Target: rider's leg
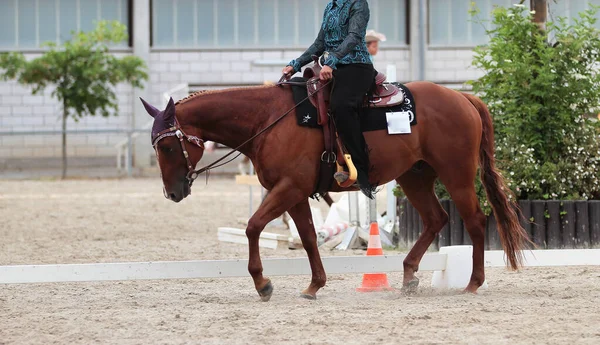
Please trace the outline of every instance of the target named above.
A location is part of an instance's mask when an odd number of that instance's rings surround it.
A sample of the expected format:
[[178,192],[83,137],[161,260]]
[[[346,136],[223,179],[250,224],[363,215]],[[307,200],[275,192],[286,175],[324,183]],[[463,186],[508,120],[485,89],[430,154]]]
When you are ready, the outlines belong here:
[[360,113],[365,96],[373,84],[375,72],[372,65],[368,64],[352,64],[348,65],[338,65],[336,70],[333,71],[334,83],[330,101],[330,108],[341,140],[352,157],[352,161],[357,169],[358,173],[358,182],[364,194],[372,198],[372,188],[369,183],[368,172],[370,168],[366,144],[360,126]]

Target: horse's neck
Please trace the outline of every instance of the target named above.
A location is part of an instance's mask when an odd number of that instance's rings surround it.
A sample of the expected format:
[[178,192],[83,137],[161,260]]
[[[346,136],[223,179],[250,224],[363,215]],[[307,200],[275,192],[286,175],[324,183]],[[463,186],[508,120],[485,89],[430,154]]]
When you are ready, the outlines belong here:
[[[243,89],[217,92],[197,95],[182,104],[182,118],[180,122],[200,129],[204,140],[216,142],[231,148],[236,148],[257,133],[268,121],[271,113],[279,111],[274,104],[276,88],[262,88]],[[257,138],[238,150],[247,156],[252,157],[254,145],[261,139]]]

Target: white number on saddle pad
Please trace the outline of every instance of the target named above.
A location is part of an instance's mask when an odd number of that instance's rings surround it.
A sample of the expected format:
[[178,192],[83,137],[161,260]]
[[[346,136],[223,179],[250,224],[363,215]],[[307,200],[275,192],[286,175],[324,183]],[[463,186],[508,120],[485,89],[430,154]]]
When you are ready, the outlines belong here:
[[413,117],[412,111],[405,111],[403,112],[392,112],[386,113],[387,122],[388,128],[388,134],[410,134],[411,130],[410,123]]

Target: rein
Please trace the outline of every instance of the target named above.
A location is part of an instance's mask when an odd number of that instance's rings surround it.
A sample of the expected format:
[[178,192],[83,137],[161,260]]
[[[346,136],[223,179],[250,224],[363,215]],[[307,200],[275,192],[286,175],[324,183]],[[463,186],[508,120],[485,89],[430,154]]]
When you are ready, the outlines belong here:
[[[189,155],[185,147],[184,137],[190,142],[203,149],[204,149],[204,141],[196,137],[185,134],[179,125],[176,120],[175,126],[158,134],[158,137],[154,140],[153,145],[154,147],[163,137],[176,135],[179,139],[188,167],[188,173],[186,177],[191,188],[193,183],[201,173],[206,172],[224,165],[234,160],[242,154],[241,152],[226,162],[216,165],[221,162],[247,144],[274,126],[295,109],[302,103],[308,100],[312,95],[321,90],[331,83],[331,79],[319,87],[313,93],[309,93],[308,96],[299,102],[293,107],[283,114],[270,124],[264,128],[222,157],[206,166],[197,170],[194,170],[189,159]],[[276,85],[289,85],[306,86],[308,82],[294,82],[284,81],[285,77],[284,74]]]

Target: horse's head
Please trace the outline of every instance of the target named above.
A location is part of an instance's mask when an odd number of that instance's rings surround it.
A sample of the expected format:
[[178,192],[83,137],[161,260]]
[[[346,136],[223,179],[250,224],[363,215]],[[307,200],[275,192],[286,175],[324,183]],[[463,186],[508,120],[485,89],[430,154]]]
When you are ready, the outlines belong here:
[[154,119],[151,136],[151,140],[157,156],[157,161],[160,169],[164,187],[163,189],[165,197],[175,202],[179,202],[191,193],[191,184],[193,180],[192,176],[195,166],[202,156],[204,149],[203,141],[197,136],[191,134],[200,135],[191,128],[187,128],[186,133],[177,120],[174,101],[170,99],[165,109],[161,111],[140,98],[146,110]]

